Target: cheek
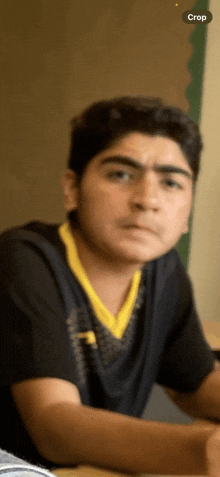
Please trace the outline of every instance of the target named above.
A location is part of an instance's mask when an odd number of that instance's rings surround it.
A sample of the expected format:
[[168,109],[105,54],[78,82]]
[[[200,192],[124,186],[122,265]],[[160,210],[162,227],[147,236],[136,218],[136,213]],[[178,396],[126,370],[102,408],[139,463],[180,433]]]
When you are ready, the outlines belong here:
[[113,204],[111,196],[104,190],[96,187],[88,188],[86,190],[86,184],[80,196],[78,212],[82,219],[86,219],[87,223],[93,223],[95,226],[95,222],[99,221],[99,223],[103,223],[107,217],[113,213],[115,209],[115,203]]
[[171,208],[169,212],[171,229],[173,229],[183,226],[181,225],[185,225],[189,218],[191,209],[191,201],[183,201],[182,203],[178,203],[176,207],[175,208]]
[[82,195],[81,196],[81,204],[84,209],[86,208],[94,211],[93,212],[101,215],[106,213],[107,211],[110,213],[116,212],[123,201],[123,197],[120,197],[120,195],[117,191],[112,188],[106,187],[106,185],[101,187],[97,187],[95,183],[90,187],[85,187]]

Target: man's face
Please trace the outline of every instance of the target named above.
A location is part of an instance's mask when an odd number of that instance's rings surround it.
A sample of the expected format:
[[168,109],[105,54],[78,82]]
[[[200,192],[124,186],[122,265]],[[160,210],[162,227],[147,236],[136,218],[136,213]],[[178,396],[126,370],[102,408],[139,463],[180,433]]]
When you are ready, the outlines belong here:
[[[85,169],[81,184],[77,187],[73,179],[66,195],[66,207],[68,211],[77,209],[79,227],[78,232],[81,239],[95,253],[101,254],[113,262],[141,265],[163,255],[176,245],[180,238],[188,229],[188,220],[191,208],[193,192],[192,171],[179,145],[173,140],[160,136],[150,136],[137,132],[129,134],[107,149],[94,156]],[[74,177],[74,173],[67,171],[70,177]]]

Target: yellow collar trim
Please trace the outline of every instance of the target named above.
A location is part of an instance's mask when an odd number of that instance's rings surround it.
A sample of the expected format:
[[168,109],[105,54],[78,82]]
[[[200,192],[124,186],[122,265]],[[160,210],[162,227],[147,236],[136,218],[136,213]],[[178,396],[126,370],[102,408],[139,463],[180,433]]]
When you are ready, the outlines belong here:
[[68,264],[73,273],[78,279],[83,288],[86,292],[94,308],[96,315],[102,324],[111,331],[112,334],[117,338],[122,338],[124,332],[128,324],[136,299],[141,277],[141,271],[137,270],[134,274],[130,290],[127,299],[116,317],[113,316],[107,309],[97,295],[88,279],[86,272],[80,261],[77,251],[73,236],[70,230],[68,221],[59,227],[58,231],[61,239],[66,247]]

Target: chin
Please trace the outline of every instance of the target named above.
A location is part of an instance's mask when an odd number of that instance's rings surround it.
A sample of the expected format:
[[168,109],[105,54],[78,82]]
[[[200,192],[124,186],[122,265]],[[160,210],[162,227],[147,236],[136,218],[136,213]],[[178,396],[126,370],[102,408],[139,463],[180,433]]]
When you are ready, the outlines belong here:
[[129,262],[134,263],[144,264],[145,262],[149,262],[154,260],[166,254],[169,249],[169,244],[164,242],[161,238],[155,237],[151,237],[144,240],[138,237],[138,241],[135,237],[135,240],[122,240],[117,243],[115,240],[115,251],[119,258],[124,259]]
[[127,253],[121,254],[120,258],[123,260],[125,260],[127,263],[134,264],[141,266],[148,262],[152,261],[162,256],[167,253],[167,250],[163,251],[159,250],[157,252],[153,251],[146,253],[146,251],[141,253],[140,252],[134,253]]

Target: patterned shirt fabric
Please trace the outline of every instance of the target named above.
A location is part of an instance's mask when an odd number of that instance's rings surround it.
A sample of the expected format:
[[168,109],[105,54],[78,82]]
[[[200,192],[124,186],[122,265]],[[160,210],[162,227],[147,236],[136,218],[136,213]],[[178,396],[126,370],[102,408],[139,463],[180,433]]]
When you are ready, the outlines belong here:
[[44,460],[34,446],[24,426],[11,396],[10,387],[13,383],[35,377],[52,377],[66,380],[77,385],[83,405],[106,409],[132,416],[141,417],[155,382],[181,392],[195,391],[214,366],[214,356],[205,339],[195,306],[191,283],[177,253],[174,249],[163,256],[146,264],[142,269],[140,284],[133,310],[122,337],[118,338],[96,315],[87,294],[73,272],[67,259],[71,252],[61,239],[59,232],[60,224],[51,224],[35,221],[3,232],[0,237],[0,355],[2,365],[0,369],[0,447],[35,464],[40,464],[49,468],[54,467],[53,463]]

